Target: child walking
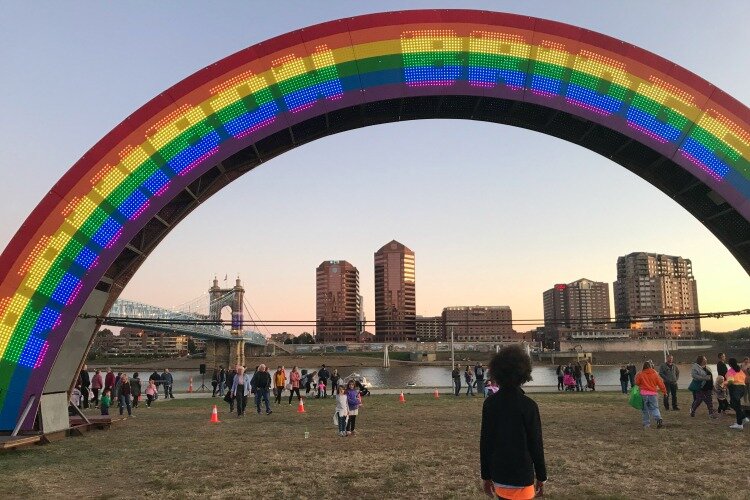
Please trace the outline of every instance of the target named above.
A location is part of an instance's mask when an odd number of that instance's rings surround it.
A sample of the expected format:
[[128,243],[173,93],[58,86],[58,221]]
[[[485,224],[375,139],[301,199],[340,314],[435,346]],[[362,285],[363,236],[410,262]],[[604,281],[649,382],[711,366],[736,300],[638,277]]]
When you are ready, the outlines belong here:
[[147,408],[150,408],[152,403],[156,397],[157,391],[156,385],[154,380],[149,380],[149,384],[146,389],[145,394],[146,392],[147,404]]
[[727,392],[724,377],[722,376],[717,376],[716,381],[714,387],[714,392],[716,395],[718,403],[718,414],[725,413],[729,406],[727,398]]
[[336,397],[336,413],[338,421],[338,429],[340,437],[344,437],[348,434],[346,432],[348,412],[348,406],[346,389],[343,385],[339,385]]
[[111,404],[111,389],[107,388],[103,390],[103,394],[100,401],[100,405],[101,415],[109,415],[109,408]]
[[359,392],[355,384],[354,380],[349,380],[346,391],[348,414],[348,418],[346,426],[346,434],[347,436],[356,434],[355,426],[356,424],[356,418],[358,414],[358,409],[361,403],[359,396]]

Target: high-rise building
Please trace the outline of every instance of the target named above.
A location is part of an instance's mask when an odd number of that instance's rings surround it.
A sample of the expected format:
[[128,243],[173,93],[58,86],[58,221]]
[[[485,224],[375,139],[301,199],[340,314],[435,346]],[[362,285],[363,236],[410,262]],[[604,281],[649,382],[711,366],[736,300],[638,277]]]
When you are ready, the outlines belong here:
[[543,293],[545,332],[545,341],[549,347],[556,347],[560,339],[560,329],[579,331],[587,330],[593,328],[606,328],[606,324],[602,324],[600,321],[610,317],[609,292],[609,285],[604,282],[597,282],[583,278],[568,284],[557,284]]
[[450,333],[452,328],[454,341],[503,341],[522,340],[512,328],[512,312],[509,306],[460,306],[444,308],[442,315],[445,328],[445,336],[446,340],[450,339]]
[[417,315],[416,318],[416,340],[419,342],[434,342],[444,340],[444,333],[443,320],[442,316],[432,316],[428,317]]
[[320,342],[356,342],[359,332],[360,312],[359,277],[358,270],[348,262],[331,260],[322,262],[316,269],[316,321],[317,337]]
[[637,252],[617,258],[617,280],[614,284],[615,312],[619,327],[636,329],[643,327],[656,330],[668,337],[695,337],[700,331],[700,319],[679,319],[667,321],[641,322],[633,322],[645,316],[698,314],[697,284],[692,273],[692,264],[690,260],[681,257],[641,252]]
[[374,255],[375,287],[375,311],[376,341],[412,341],[416,339],[415,260],[414,252],[397,241],[392,240],[377,251]]

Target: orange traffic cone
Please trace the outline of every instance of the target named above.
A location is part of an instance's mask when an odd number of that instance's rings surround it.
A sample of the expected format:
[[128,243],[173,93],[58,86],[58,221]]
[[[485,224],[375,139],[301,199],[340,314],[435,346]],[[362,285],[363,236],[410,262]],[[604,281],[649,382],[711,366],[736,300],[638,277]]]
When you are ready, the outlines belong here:
[[189,379],[189,382],[188,393],[192,393],[193,391],[193,380],[191,376]]
[[439,392],[437,388],[435,388],[434,393],[434,397],[435,399],[439,399]]
[[399,402],[401,403],[405,403],[405,398],[402,390],[399,397]]
[[217,408],[216,405],[213,405],[213,408],[210,422],[213,423],[218,423],[220,422],[218,418]]
[[300,413],[305,413],[304,404],[304,400],[300,399],[299,402],[297,412]]

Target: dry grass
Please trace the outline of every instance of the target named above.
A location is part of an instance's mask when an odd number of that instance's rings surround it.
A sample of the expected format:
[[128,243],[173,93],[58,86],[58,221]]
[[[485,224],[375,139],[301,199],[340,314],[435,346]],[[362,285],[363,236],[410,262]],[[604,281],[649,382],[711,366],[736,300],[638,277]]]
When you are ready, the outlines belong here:
[[[309,400],[304,416],[296,413],[296,406],[276,405],[271,416],[250,414],[239,420],[218,397],[221,424],[208,424],[212,401],[205,399],[177,400],[158,403],[153,409],[139,408],[136,417],[111,430],[94,432],[42,447],[0,454],[0,498],[37,497],[133,498],[138,497],[182,498],[187,497],[322,498],[483,498],[479,491],[478,439],[481,414],[481,399],[407,395],[407,404],[400,405],[394,396],[374,396],[366,399],[357,421],[359,436],[340,439],[332,424],[333,400]],[[683,411],[665,413],[666,429],[642,431],[639,412],[628,407],[623,396],[614,393],[534,394],[541,407],[549,476],[545,495],[551,498],[750,498],[750,471],[729,473],[726,466],[733,451],[746,458],[750,432],[730,431],[731,417],[709,422],[704,409],[692,420],[687,412],[689,394],[685,390],[681,395]]]

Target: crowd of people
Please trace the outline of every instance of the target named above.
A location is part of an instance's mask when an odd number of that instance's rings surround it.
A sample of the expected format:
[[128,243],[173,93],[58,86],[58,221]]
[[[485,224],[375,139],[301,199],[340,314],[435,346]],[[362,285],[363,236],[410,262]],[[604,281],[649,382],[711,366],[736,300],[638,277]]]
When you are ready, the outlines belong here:
[[[556,369],[557,383],[557,391],[568,391],[581,392],[587,390],[595,391],[596,384],[596,380],[593,374],[593,366],[590,359],[585,358],[582,365],[579,361],[565,365],[558,365]],[[584,387],[583,380],[585,376],[586,383]]]
[[462,378],[467,386],[466,397],[480,394],[485,397],[489,396],[497,391],[497,386],[494,381],[486,377],[486,371],[482,363],[477,362],[474,367],[468,365],[462,370],[462,364],[456,364],[452,372],[452,378],[455,396],[460,396],[462,385]]
[[[690,408],[690,416],[695,417],[702,403],[706,406],[709,418],[716,419],[725,414],[730,407],[733,411],[735,421],[729,428],[743,430],[745,424],[750,423],[750,416],[743,408],[742,401],[750,402],[750,357],[745,357],[740,364],[736,358],[727,358],[724,353],[718,353],[715,377],[705,356],[698,356],[690,371],[691,380],[688,389],[692,394],[692,402]],[[680,373],[679,368],[674,362],[674,358],[670,354],[657,372],[652,361],[646,361],[641,372],[633,375],[635,368],[632,364],[621,367],[620,377],[623,393],[628,392],[626,384],[630,383],[630,393],[637,386],[642,402],[643,427],[650,428],[652,418],[660,429],[664,423],[659,407],[658,393],[662,394],[665,411],[674,411],[680,410],[677,399],[677,390]],[[714,410],[714,396],[718,406]]]
[[133,416],[133,409],[138,407],[141,397],[145,394],[147,407],[151,407],[152,402],[158,398],[158,386],[163,386],[165,399],[174,399],[172,388],[173,384],[173,376],[166,367],[160,375],[156,370],[149,377],[145,392],[138,372],[134,372],[131,378],[125,373],[120,372],[115,375],[111,368],[107,368],[103,374],[101,369],[96,369],[93,376],[89,374],[87,365],[83,365],[72,391],[70,400],[72,405],[79,409],[87,409],[92,407],[100,409],[102,415],[109,415],[109,409],[114,403],[118,406],[120,416],[127,412],[129,416]]
[[[212,380],[212,397],[222,396],[228,404],[231,413],[236,410],[238,418],[246,414],[248,399],[253,396],[256,413],[269,415],[273,413],[271,406],[271,394],[276,405],[280,405],[285,400],[291,406],[295,395],[299,404],[308,398],[324,399],[330,396],[335,399],[334,423],[338,426],[340,436],[350,436],[356,433],[356,419],[362,403],[362,397],[371,393],[360,380],[351,379],[345,382],[336,369],[330,370],[323,364],[319,370],[310,371],[294,366],[288,373],[284,366],[279,365],[273,375],[264,363],[256,367],[252,375],[248,374],[246,366],[238,366],[230,370],[220,366],[213,371]],[[288,400],[284,391],[289,391]],[[306,390],[303,395],[301,389]]]

